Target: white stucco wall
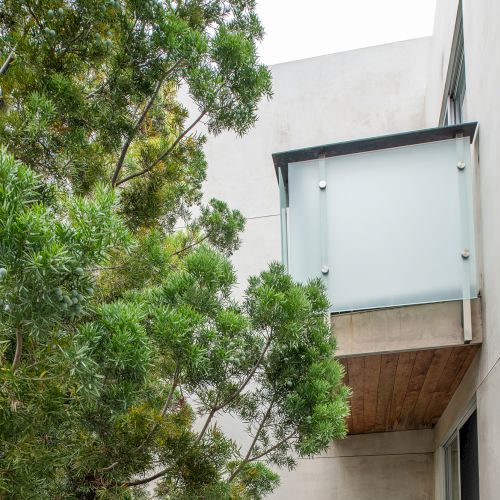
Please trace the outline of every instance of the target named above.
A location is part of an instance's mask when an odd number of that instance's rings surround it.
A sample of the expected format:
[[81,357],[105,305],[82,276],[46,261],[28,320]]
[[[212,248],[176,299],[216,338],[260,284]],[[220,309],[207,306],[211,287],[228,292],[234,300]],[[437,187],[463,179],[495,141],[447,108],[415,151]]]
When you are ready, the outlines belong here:
[[[471,400],[476,396],[478,417],[480,492],[481,500],[493,500],[499,498],[500,484],[500,430],[499,424],[500,406],[500,369],[498,361],[500,353],[500,170],[498,163],[500,148],[500,95],[499,91],[500,65],[500,2],[496,0],[462,0],[467,94],[466,121],[479,121],[479,133],[477,143],[479,162],[477,190],[479,232],[478,237],[482,263],[483,347],[436,428],[436,500],[443,499],[442,460],[440,445],[460,419]],[[456,16],[459,0],[438,0],[437,6],[434,35],[432,42],[428,87],[426,98],[426,125],[435,127],[438,123],[445,87]]]

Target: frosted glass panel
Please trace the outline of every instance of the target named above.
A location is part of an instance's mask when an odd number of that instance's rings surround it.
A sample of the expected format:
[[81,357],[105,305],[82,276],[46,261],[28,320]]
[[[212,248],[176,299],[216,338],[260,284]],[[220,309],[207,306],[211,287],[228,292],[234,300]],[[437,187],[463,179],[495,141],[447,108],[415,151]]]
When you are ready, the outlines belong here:
[[[468,139],[463,138],[325,159],[325,179],[321,179],[320,160],[289,164],[289,251],[290,273],[299,280],[320,276],[325,280],[334,312],[459,299],[477,296],[471,201],[471,166]],[[326,179],[326,214],[324,227],[320,227],[319,183]],[[457,168],[458,157],[465,157],[466,169]],[[327,259],[321,259],[321,245],[326,246]],[[467,260],[461,256],[465,249],[471,254]],[[321,239],[321,231],[326,231],[326,238]]]
[[318,161],[312,161],[289,165],[288,175],[289,197],[289,271],[297,280],[302,281],[321,275],[321,261],[319,211]]

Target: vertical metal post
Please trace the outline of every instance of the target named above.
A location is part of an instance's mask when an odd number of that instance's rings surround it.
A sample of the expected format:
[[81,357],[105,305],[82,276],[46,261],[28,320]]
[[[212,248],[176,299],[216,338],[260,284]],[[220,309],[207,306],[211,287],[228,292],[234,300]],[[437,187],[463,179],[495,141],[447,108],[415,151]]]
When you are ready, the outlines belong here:
[[279,183],[280,199],[280,212],[281,234],[281,241],[282,263],[286,270],[289,271],[288,254],[288,239],[287,216],[287,198],[286,187],[284,183],[282,169],[281,166],[278,170]]
[[468,163],[468,159],[466,153],[465,141],[470,140],[459,133],[456,137],[458,181],[458,188],[462,234],[462,242],[461,257],[463,262],[462,267],[462,277],[463,319],[463,325],[464,343],[470,343],[472,339],[471,296],[471,266],[470,259],[473,248],[473,235],[471,235],[470,219],[471,201],[469,198],[467,176],[470,175],[469,171],[471,167]]
[[327,191],[326,168],[326,161],[324,155],[320,155],[318,163],[318,177],[319,199],[319,220],[321,268],[321,272],[326,286],[328,287],[329,276],[330,270],[329,266],[328,243],[328,225],[327,202]]

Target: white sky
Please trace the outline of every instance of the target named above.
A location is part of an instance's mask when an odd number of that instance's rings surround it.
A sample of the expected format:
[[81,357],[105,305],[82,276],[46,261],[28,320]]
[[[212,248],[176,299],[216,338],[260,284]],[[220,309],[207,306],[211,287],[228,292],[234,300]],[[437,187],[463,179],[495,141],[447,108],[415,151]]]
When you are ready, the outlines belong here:
[[375,45],[432,35],[436,0],[258,0],[258,12],[266,31],[266,36],[260,47],[261,60],[267,64],[272,64]]

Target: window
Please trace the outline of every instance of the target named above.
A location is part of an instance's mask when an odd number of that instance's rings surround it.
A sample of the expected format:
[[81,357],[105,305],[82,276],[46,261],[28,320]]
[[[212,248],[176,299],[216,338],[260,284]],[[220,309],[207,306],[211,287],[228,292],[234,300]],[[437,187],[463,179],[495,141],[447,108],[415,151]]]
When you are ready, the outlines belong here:
[[465,121],[466,109],[466,82],[465,67],[464,44],[462,15],[460,7],[458,16],[455,47],[452,58],[450,68],[450,76],[447,100],[443,121],[443,126],[463,123]]
[[446,500],[479,500],[479,480],[478,457],[477,424],[477,413],[475,409],[463,424],[452,436],[444,446],[445,460],[445,480]]
[[452,82],[450,89],[449,100],[448,114],[452,124],[464,123],[466,90],[465,67],[464,51],[463,40],[463,30],[461,26],[460,28],[454,71]]

